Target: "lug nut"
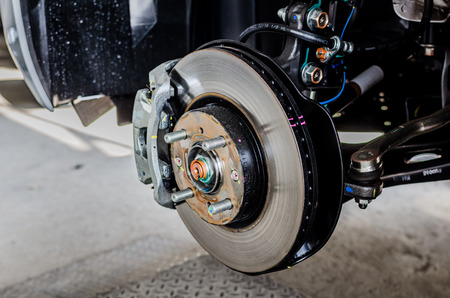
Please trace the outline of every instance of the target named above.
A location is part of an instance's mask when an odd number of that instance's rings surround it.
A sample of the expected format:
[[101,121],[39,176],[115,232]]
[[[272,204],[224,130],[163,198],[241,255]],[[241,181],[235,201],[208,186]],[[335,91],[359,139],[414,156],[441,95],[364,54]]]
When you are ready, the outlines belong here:
[[183,129],[182,129],[178,131],[174,131],[170,133],[167,133],[164,137],[165,142],[168,144],[169,144],[186,139],[187,137],[187,132]]
[[321,69],[314,64],[315,63],[309,62],[302,70],[302,80],[306,85],[319,84],[321,81],[323,77],[323,73]]
[[202,149],[205,151],[211,151],[220,148],[224,147],[226,145],[226,141],[221,135],[220,137],[208,140],[203,142],[202,145]]
[[208,209],[208,212],[212,215],[213,215],[229,210],[233,208],[233,205],[230,199],[226,199],[210,205]]
[[191,188],[187,188],[187,189],[172,193],[171,198],[174,203],[179,203],[191,198],[194,197],[194,193],[192,189]]
[[308,27],[312,30],[321,29],[323,29],[328,25],[329,21],[328,15],[325,11],[324,13],[320,8],[315,8],[310,11],[309,12],[307,16],[307,23]]

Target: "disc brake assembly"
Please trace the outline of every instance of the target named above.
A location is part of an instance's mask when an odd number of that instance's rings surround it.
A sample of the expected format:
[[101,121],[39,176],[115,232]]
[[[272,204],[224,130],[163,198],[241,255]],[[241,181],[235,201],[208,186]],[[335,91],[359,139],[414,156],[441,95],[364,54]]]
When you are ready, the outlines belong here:
[[[150,72],[148,88],[139,91],[136,96],[133,117],[135,155],[139,178],[144,184],[153,184],[155,200],[164,207],[176,209],[187,228],[205,250],[230,268],[250,274],[259,274],[287,268],[311,256],[324,246],[336,226],[342,203],[354,199],[363,210],[381,194],[383,187],[401,184],[450,179],[449,142],[438,133],[448,134],[450,107],[448,103],[448,48],[447,44],[442,71],[442,107],[436,110],[431,103],[416,105],[416,91],[395,91],[405,83],[418,81],[395,66],[401,53],[392,52],[393,66],[369,55],[367,61],[359,54],[402,48],[426,30],[432,17],[433,1],[427,0],[420,23],[404,34],[405,39],[369,44],[355,38],[361,30],[346,33],[346,28],[354,23],[362,6],[357,1],[327,2],[330,19],[319,3],[294,2],[277,12],[283,23],[261,23],[250,26],[239,36],[239,41],[219,40],[208,43],[181,59],[164,63]],[[406,116],[394,130],[387,129],[392,123],[384,118],[389,108],[383,88],[375,86],[384,79],[385,71],[393,82],[384,81],[391,94],[405,93]],[[244,43],[256,33],[282,33],[285,41],[279,56],[271,58]],[[334,123],[344,130],[361,129],[358,123],[366,125],[367,119],[374,123],[361,130],[383,131],[382,136],[365,144],[340,144]],[[423,67],[411,67],[410,62],[424,63],[435,54],[428,46],[427,59],[418,59],[412,54],[404,66],[421,76],[419,82],[423,85]],[[336,17],[338,7],[349,13],[346,19]],[[383,120],[381,129],[369,115],[374,115]],[[359,98],[366,99],[364,107],[353,103]],[[381,115],[367,107],[380,105]]]
[[209,44],[180,60],[168,62],[149,72],[149,88],[138,91],[136,96],[133,119],[136,160],[140,180],[145,184],[153,183],[155,200],[164,207],[175,208],[191,233],[208,252],[226,265],[238,271],[255,274],[287,268],[315,253],[325,244],[334,229],[342,203],[343,170],[339,143],[331,118],[321,106],[311,101],[300,100],[299,92],[284,72],[269,58],[240,43],[229,41],[218,41]]

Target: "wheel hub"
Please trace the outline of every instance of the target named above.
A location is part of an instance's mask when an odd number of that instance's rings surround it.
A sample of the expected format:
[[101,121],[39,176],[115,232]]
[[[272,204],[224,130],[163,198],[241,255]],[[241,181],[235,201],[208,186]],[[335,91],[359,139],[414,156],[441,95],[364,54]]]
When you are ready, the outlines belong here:
[[[258,159],[250,147],[257,147],[251,139],[240,137],[237,132],[252,134],[244,123],[238,112],[223,105],[207,105],[207,99],[198,99],[196,106],[182,115],[175,127],[175,131],[185,130],[187,136],[186,139],[173,143],[171,149],[171,156],[176,182],[180,189],[191,188],[195,195],[186,201],[189,205],[201,218],[209,223],[217,225],[225,225],[250,217],[243,207],[248,205],[253,191],[249,191],[250,186],[246,184],[246,177],[254,176],[253,168],[242,164],[242,155],[245,161]],[[256,164],[262,164],[259,160]]]

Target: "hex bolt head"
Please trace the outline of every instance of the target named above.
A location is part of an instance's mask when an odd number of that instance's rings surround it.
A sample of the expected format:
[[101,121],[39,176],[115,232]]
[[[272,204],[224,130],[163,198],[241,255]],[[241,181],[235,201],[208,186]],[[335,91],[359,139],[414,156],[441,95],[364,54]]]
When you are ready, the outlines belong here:
[[169,119],[169,115],[163,111],[161,114],[160,118],[159,129],[162,130],[166,129],[169,127],[170,121]]
[[307,85],[319,84],[323,78],[323,73],[321,69],[314,64],[316,63],[311,62],[309,63],[303,67],[301,75],[303,83]]
[[315,8],[311,10],[310,10],[307,16],[307,23],[308,27],[312,30],[323,29],[327,26],[329,22],[329,18],[327,13],[322,11],[320,8]]

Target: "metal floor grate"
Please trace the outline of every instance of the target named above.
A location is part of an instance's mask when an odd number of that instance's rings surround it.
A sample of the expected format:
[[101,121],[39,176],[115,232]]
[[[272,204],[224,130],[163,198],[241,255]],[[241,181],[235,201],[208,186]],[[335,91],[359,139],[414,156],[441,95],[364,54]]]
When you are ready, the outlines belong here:
[[287,288],[273,280],[267,275],[255,277],[236,272],[219,263],[209,256],[202,256],[158,273],[141,281],[117,288],[105,294],[98,295],[97,298],[128,298],[151,297],[159,298],[174,297],[178,298],[185,297],[306,297],[292,288]]

